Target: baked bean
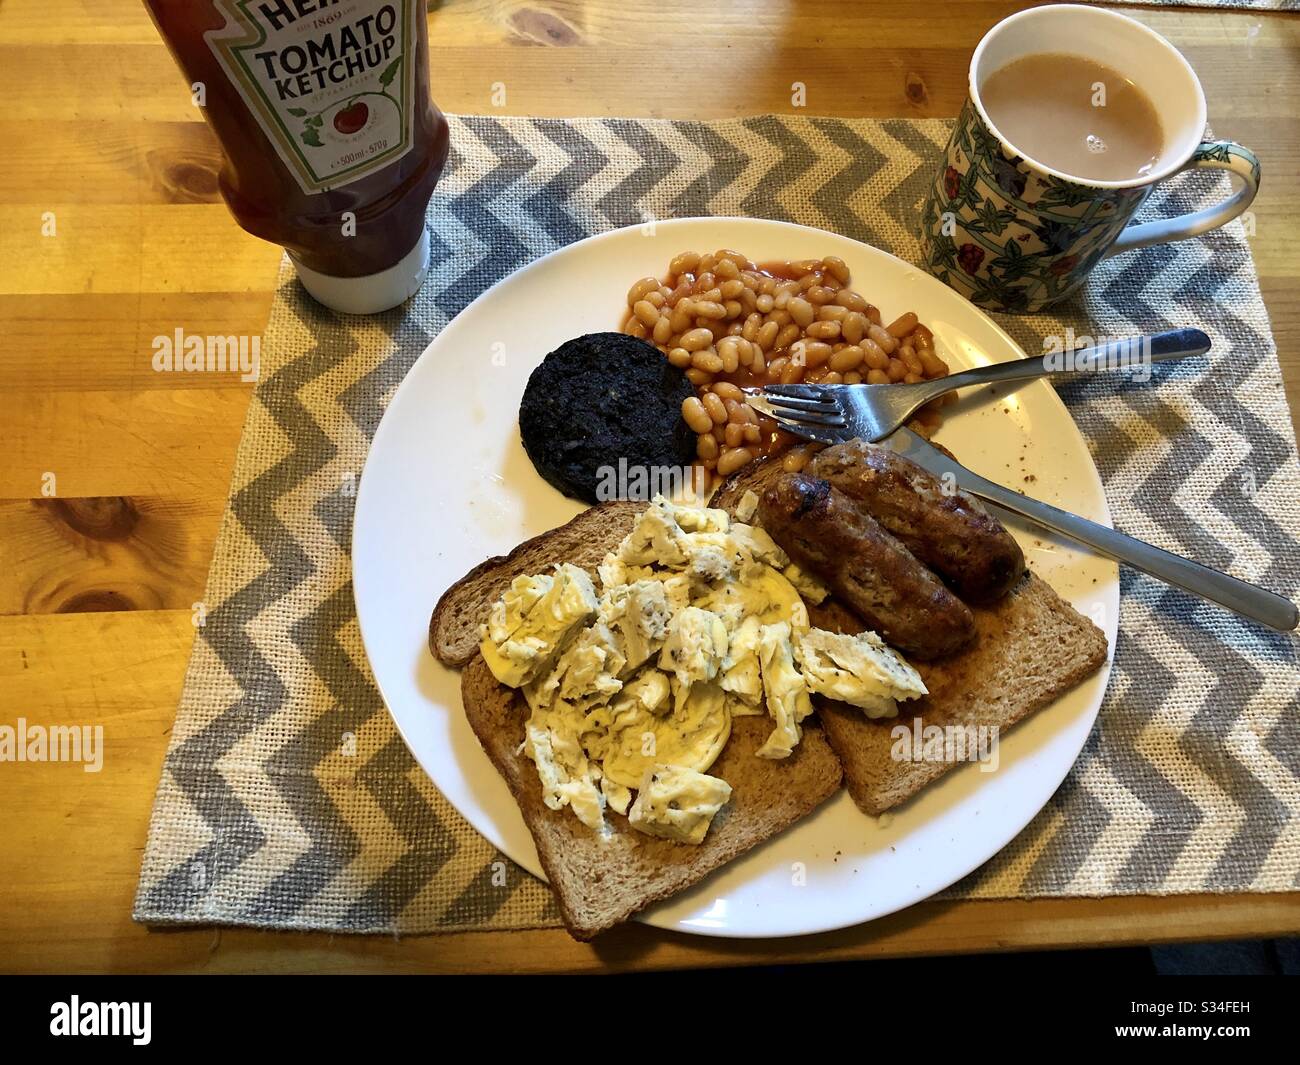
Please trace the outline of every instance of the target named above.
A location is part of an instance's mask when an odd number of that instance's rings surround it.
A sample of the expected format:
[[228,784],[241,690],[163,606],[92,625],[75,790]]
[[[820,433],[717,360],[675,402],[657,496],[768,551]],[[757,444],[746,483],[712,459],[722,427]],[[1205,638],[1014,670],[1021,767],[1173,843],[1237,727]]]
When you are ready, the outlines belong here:
[[646,338],[648,334],[646,327],[639,319],[632,317],[625,327],[624,332],[629,335],[642,339]]
[[751,314],[746,318],[741,335],[747,340],[752,341],[756,339],[763,324],[762,316],[756,312]]
[[774,297],[769,294],[763,294],[757,297],[755,305],[757,311],[765,314],[773,310],[775,303]]
[[692,396],[683,401],[681,413],[684,420],[690,429],[697,433],[707,433],[712,429],[713,421],[701,400],[697,397]]
[[670,349],[667,356],[669,363],[680,368],[685,368],[691,365],[691,353],[685,349],[680,347],[675,347]]
[[907,372],[906,366],[901,359],[891,358],[887,372],[890,381],[899,382],[906,376]]
[[823,259],[821,264],[843,285],[849,284],[850,276],[850,272],[846,263],[838,257],[831,256]]
[[780,327],[777,322],[767,321],[759,331],[755,341],[763,353],[772,349],[780,331]]
[[802,381],[805,368],[803,364],[791,360],[782,371],[780,377],[781,384],[796,384]]
[[727,476],[739,469],[751,461],[754,456],[747,448],[742,447],[727,450],[718,458],[717,471],[720,476]]
[[752,445],[759,444],[762,439],[762,432],[757,422],[744,425],[742,434],[745,442]]
[[792,324],[792,316],[787,309],[775,309],[767,315],[767,319],[775,322],[782,328],[788,325]]
[[903,383],[910,384],[920,383],[923,379],[921,375],[909,372],[904,376]]
[[698,388],[707,387],[713,383],[713,375],[692,365],[691,367],[685,370],[686,376],[690,382]]
[[628,306],[633,307],[638,302],[644,299],[647,294],[659,290],[660,284],[658,279],[651,277],[644,277],[633,284],[628,293]]
[[861,347],[854,345],[850,345],[833,354],[830,358],[829,365],[833,371],[842,372],[856,370],[863,360],[865,353]]
[[890,383],[890,379],[885,371],[873,368],[869,370],[866,378],[867,384],[886,384]]
[[702,403],[713,424],[722,424],[728,421],[728,413],[721,397],[711,391],[702,396]]
[[921,375],[923,371],[923,366],[921,360],[910,345],[905,344],[899,347],[898,356],[905,364],[910,374]]
[[725,430],[724,442],[728,448],[738,448],[743,442],[743,426],[737,423],[728,423]]
[[801,328],[807,328],[814,320],[815,312],[811,303],[800,296],[790,300],[788,307],[792,322]]
[[741,302],[737,300],[729,300],[724,303],[727,318],[732,319],[738,318],[742,313],[744,309]]
[[818,285],[810,288],[805,294],[806,299],[816,305],[823,305],[831,302],[835,297],[836,291],[823,285]]
[[869,369],[886,370],[889,363],[889,355],[882,350],[871,338],[864,338],[860,344],[865,354],[865,362]]
[[804,348],[805,355],[804,364],[809,368],[816,368],[825,364],[833,356],[833,350],[829,344],[815,340],[805,341]]
[[817,317],[818,321],[835,321],[843,323],[850,312],[837,304],[827,304],[818,308]]
[[844,373],[844,384],[858,384],[862,382],[862,376],[859,372],[853,371]]
[[692,252],[683,252],[673,258],[669,265],[669,274],[675,276],[687,272],[694,272],[700,261],[699,254]]
[[661,315],[655,323],[652,333],[655,344],[661,347],[666,345],[672,335],[671,322],[669,317]]
[[720,287],[720,294],[724,300],[737,299],[746,288],[744,281],[739,279],[731,279],[724,282]]
[[866,334],[868,323],[865,315],[858,311],[852,311],[847,313],[841,325],[841,334],[848,343],[857,344]]
[[662,289],[648,293],[645,298],[650,303],[656,308],[661,309],[665,304],[668,292]]
[[703,459],[717,459],[720,451],[717,439],[709,433],[704,433],[697,438],[697,455]]
[[829,371],[823,379],[823,382],[829,384],[838,384],[843,382],[842,375],[836,371]]
[[766,358],[764,350],[760,347],[754,352],[751,363],[750,368],[751,373],[756,377],[760,378],[766,373]]
[[837,293],[835,303],[840,306],[852,312],[865,313],[867,306],[865,299],[857,293],[847,289],[843,289]]
[[897,338],[874,322],[868,328],[868,336],[885,352],[892,355],[898,345]]
[[801,447],[791,448],[782,461],[782,466],[785,471],[795,473],[802,471],[810,459],[808,452]]
[[723,360],[714,348],[710,347],[692,353],[692,363],[694,367],[705,371],[713,375],[723,371]]
[[735,373],[739,365],[739,355],[736,337],[728,337],[719,342],[717,349],[723,364],[722,373]]
[[807,335],[820,340],[837,339],[841,333],[841,325],[839,321],[816,321],[806,328]]
[[696,328],[683,333],[679,339],[679,346],[693,352],[703,349],[712,345],[713,337],[710,331],[704,328]]
[[801,336],[801,332],[799,327],[796,323],[792,322],[783,327],[777,335],[773,345],[773,350],[780,350],[788,347]]
[[907,336],[914,330],[917,324],[917,314],[909,311],[899,317],[887,327],[887,331],[895,337],[900,338]]
[[738,279],[740,274],[740,270],[737,264],[730,258],[720,258],[714,268],[714,273],[719,277],[725,279]]
[[925,376],[929,378],[935,378],[946,376],[948,372],[947,364],[936,356],[928,348],[921,348],[918,352]]
[[882,320],[879,310],[873,305],[869,304],[866,311],[864,312],[869,321],[874,324],[880,325]]

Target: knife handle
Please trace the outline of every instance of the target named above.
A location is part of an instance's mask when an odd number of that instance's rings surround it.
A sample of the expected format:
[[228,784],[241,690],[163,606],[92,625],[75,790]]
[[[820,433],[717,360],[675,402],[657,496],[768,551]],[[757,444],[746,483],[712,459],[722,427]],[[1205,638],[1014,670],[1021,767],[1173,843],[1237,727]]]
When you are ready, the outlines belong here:
[[1296,605],[1286,598],[1079,516],[1032,499],[965,470],[959,485],[971,493],[1096,550],[1101,554],[1281,632],[1292,631],[1300,620]]

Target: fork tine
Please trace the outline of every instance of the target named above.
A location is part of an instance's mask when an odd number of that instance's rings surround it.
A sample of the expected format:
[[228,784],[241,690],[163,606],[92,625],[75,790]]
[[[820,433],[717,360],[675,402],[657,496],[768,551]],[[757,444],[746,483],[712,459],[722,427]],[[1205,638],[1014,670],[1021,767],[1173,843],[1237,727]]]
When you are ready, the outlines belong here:
[[830,397],[822,386],[806,384],[771,384],[763,387],[764,394],[771,395],[780,395],[789,397],[810,399],[820,401],[829,401]]
[[829,414],[839,412],[840,408],[837,403],[830,401],[820,401],[790,396],[764,394],[764,399],[771,404],[796,412],[806,411]]
[[845,426],[815,425],[789,418],[783,415],[771,415],[778,425],[797,436],[828,444],[840,443],[853,437],[852,431]]
[[761,397],[749,396],[748,399],[751,406],[770,417],[787,419],[810,425],[843,426],[847,423],[842,414],[837,410],[810,409],[802,407],[784,407],[778,397]]
[[748,403],[757,410],[776,421],[778,425],[799,436],[827,443],[835,443],[847,439],[852,435],[852,431],[842,423],[837,424],[820,420],[813,421],[803,420],[805,416],[796,417],[779,411],[761,396],[747,396]]

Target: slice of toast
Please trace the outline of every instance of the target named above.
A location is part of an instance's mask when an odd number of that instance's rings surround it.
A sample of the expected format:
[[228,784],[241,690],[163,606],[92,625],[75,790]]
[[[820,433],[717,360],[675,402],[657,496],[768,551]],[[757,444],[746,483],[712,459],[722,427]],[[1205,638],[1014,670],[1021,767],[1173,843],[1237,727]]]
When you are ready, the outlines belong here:
[[767,716],[735,718],[729,741],[708,773],[725,779],[732,787],[732,799],[715,816],[704,842],[697,846],[673,843],[636,832],[619,814],[609,816],[613,837],[603,841],[568,809],[550,810],[542,800],[540,783],[533,763],[519,751],[528,707],[518,693],[497,683],[480,655],[474,657],[462,674],[462,697],[469,724],[519,804],[568,930],[578,940],[588,940],[649,905],[692,886],[729,861],[799,821],[838,790],[842,780],[840,763],[817,724],[805,724],[803,739],[789,759],[773,760],[754,756],[772,728]]
[[[921,728],[931,725],[996,726],[1003,732],[1096,672],[1106,660],[1107,644],[1104,634],[1034,573],[1028,573],[1003,599],[984,607],[972,607],[978,633],[972,644],[957,654],[933,663],[913,662],[929,689],[929,696],[900,703],[898,717],[870,720],[858,708],[817,697],[820,718],[828,740],[841,761],[848,790],[860,809],[875,816],[904,802],[960,762],[893,760],[891,729],[921,719]],[[733,512],[748,489],[760,494],[770,479],[781,473],[780,462],[768,461],[752,464],[723,483],[710,505]],[[866,625],[847,607],[831,598],[819,605],[808,603],[810,619],[816,627],[851,633],[863,631]]]
[[505,556],[494,556],[477,566],[448,589],[437,602],[429,626],[429,647],[437,658],[451,668],[461,668],[477,654],[480,641],[479,626],[516,576],[546,572],[556,563],[569,562],[592,571],[630,532],[645,503],[613,500],[585,510],[565,525],[523,542]]

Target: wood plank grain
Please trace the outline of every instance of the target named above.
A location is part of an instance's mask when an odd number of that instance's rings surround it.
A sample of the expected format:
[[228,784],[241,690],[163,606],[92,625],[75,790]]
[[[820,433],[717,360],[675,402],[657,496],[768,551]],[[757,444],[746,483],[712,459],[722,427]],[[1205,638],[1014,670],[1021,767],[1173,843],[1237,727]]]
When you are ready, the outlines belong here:
[[0,614],[39,614],[139,610],[191,609],[203,596],[213,541],[224,509],[224,495],[200,499],[144,497],[83,497],[0,501],[0,543],[4,543],[5,579],[0,585]]
[[0,499],[47,498],[42,490],[53,473],[56,497],[67,498],[93,496],[177,496],[204,500],[225,497],[251,387],[241,388],[155,390],[132,392],[16,392],[6,395],[7,415],[0,423],[0,451],[6,458],[0,469]]
[[[7,148],[0,156],[0,198],[7,205],[36,205],[42,210],[59,203],[129,205],[221,202],[216,179],[223,160],[217,140],[204,122],[152,122],[145,137],[138,119],[128,117],[87,122],[79,119],[56,120],[47,116],[41,123],[41,137],[32,138],[29,120],[0,117],[0,140]],[[76,166],[48,166],[50,159],[77,160]]]
[[4,357],[0,362],[0,391],[73,391],[236,388],[246,390],[248,385],[237,370],[159,373],[153,366],[156,336],[173,337],[178,327],[186,336],[262,336],[274,294],[269,288],[264,291],[225,293],[52,294],[0,295],[0,322],[4,322]]
[[[8,223],[0,233],[0,294],[183,292],[266,292],[272,288],[281,250],[242,231],[224,204],[116,205],[49,202],[43,205],[26,205],[7,211]],[[46,213],[53,214],[53,233],[45,233]]]
[[[550,115],[574,114],[720,117],[790,110],[792,81],[807,85],[807,113],[837,115],[955,114],[965,93],[965,65],[977,39],[995,22],[1021,4],[837,4],[833,29],[821,5],[797,7],[798,18],[757,0],[752,8],[715,7],[706,18],[696,5],[667,15],[658,7],[621,9],[562,5],[558,13],[519,4],[484,5],[478,18],[447,5],[430,15],[434,99],[448,110],[491,113],[494,84],[505,84],[508,99],[502,113]],[[0,89],[12,120],[135,118],[164,122],[200,120],[183,81],[165,51],[147,39],[103,50],[96,44],[67,43],[37,53],[20,43],[0,45]],[[1184,38],[1169,14],[1134,8],[1131,15],[1167,33],[1188,55],[1222,115],[1292,115],[1300,111],[1300,82],[1295,77],[1297,24],[1281,18],[1264,20],[1254,13],[1213,13],[1219,36],[1202,29]],[[60,90],[88,60],[92,48],[103,92],[77,101],[75,113],[59,111]],[[563,75],[557,76],[555,47],[563,47]],[[1248,49],[1249,62],[1224,62]],[[724,69],[744,76],[718,77],[719,57]]]

